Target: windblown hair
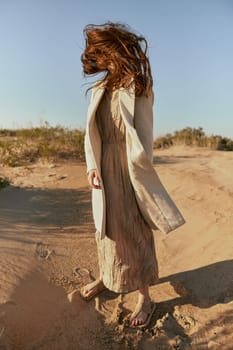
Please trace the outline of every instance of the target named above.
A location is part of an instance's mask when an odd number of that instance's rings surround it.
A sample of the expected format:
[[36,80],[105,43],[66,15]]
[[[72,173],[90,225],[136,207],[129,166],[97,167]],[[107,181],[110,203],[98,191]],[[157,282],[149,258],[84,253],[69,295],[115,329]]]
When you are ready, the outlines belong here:
[[87,25],[84,29],[84,35],[86,42],[86,47],[81,57],[84,73],[88,75],[102,72],[106,73],[100,83],[104,83],[105,88],[112,91],[121,87],[129,88],[132,83],[134,83],[136,96],[147,95],[152,87],[153,82],[149,60],[147,56],[147,51],[148,45],[146,40],[143,36],[139,36],[134,33],[125,25],[109,22],[101,25]]

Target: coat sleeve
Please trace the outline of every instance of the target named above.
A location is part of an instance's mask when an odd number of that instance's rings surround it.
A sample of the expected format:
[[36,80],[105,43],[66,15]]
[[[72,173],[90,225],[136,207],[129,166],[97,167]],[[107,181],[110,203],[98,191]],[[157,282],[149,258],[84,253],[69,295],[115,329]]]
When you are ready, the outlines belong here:
[[[84,140],[84,145],[85,157],[87,169],[87,175],[89,171],[96,168],[96,166],[90,140],[89,129],[88,118],[87,120],[85,133]],[[93,98],[93,89],[92,92],[90,103],[91,105]]]
[[90,139],[89,134],[90,133],[86,132],[84,142],[85,155],[87,170],[86,168],[87,175],[89,171],[93,169],[96,169],[96,166],[92,152],[91,146],[90,143]]
[[137,132],[138,136],[145,151],[150,161],[153,162],[153,109],[154,95],[152,90],[150,96],[144,96],[136,97],[135,100],[134,122],[134,126]]

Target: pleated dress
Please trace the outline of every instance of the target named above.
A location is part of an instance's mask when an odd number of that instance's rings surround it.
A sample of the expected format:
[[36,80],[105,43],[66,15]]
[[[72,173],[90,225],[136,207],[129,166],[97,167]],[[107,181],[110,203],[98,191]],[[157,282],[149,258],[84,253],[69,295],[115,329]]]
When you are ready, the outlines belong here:
[[102,142],[101,159],[101,173],[105,192],[106,202],[106,235],[102,240],[98,231],[95,234],[97,246],[100,274],[102,277],[104,285],[110,290],[120,293],[126,293],[154,283],[158,280],[158,269],[153,232],[143,217],[138,206],[132,184],[130,179],[127,161],[126,144],[126,129],[119,110],[118,97],[118,90],[111,92],[105,91],[97,110],[96,115],[96,121]]

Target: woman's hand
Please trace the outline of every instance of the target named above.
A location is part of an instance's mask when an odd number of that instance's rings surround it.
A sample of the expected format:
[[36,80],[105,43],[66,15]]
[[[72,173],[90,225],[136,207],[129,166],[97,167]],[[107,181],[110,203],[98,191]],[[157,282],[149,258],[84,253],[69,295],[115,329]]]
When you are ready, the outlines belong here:
[[98,173],[97,169],[91,169],[88,173],[88,179],[89,185],[92,187],[90,188],[101,189],[100,178],[99,174]]

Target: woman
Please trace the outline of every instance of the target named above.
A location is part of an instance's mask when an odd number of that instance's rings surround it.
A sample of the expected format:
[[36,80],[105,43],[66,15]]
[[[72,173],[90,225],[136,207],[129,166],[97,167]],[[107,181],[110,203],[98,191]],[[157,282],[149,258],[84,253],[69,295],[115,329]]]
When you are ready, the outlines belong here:
[[153,135],[153,94],[152,87],[153,83],[149,60],[147,56],[147,42],[144,37],[137,35],[123,25],[109,22],[100,26],[92,25],[85,27],[84,31],[86,46],[81,58],[85,75],[103,73],[102,79],[96,83],[92,90],[92,96],[88,111],[87,124],[85,138],[85,150],[88,180],[92,190],[92,208],[95,225],[100,274],[98,279],[82,288],[80,292],[84,300],[89,300],[106,288],[118,293],[126,293],[131,291],[138,290],[138,301],[130,319],[132,326],[147,327],[155,307],[149,296],[149,285],[158,280],[158,270],[153,237],[153,229],[159,229],[163,232],[168,233],[184,223],[183,217],[161,183],[152,165]]

